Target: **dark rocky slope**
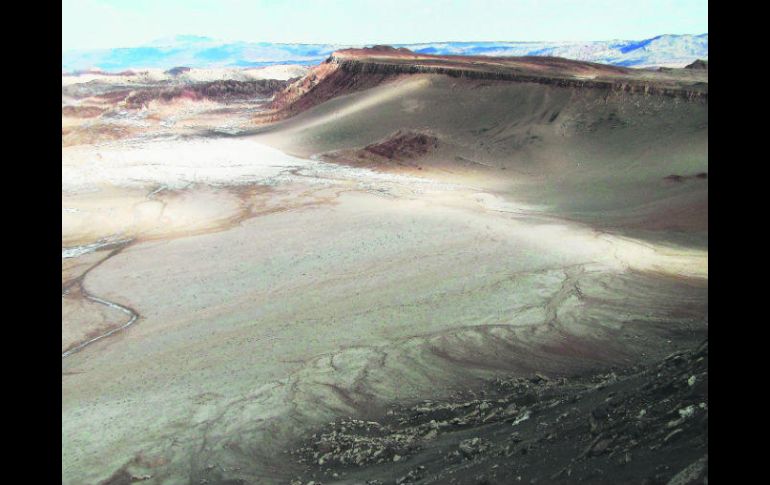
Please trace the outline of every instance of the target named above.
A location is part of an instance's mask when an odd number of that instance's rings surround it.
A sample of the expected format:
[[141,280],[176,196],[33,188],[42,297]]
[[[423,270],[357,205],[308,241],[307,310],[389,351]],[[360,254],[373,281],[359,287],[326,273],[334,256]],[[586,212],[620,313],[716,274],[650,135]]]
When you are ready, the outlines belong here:
[[685,65],[685,69],[706,70],[708,70],[708,61],[700,60],[702,59],[697,59],[697,60],[690,64],[686,66]]
[[413,406],[393,408],[378,420],[344,419],[328,425],[290,453],[307,468],[304,475],[295,479],[292,484],[322,483],[413,484],[602,483],[667,483],[673,485],[708,483],[708,340],[693,350],[674,352],[659,363],[606,373],[557,379],[538,374],[529,378],[499,379],[489,383],[478,393],[467,392],[445,401],[427,401]]

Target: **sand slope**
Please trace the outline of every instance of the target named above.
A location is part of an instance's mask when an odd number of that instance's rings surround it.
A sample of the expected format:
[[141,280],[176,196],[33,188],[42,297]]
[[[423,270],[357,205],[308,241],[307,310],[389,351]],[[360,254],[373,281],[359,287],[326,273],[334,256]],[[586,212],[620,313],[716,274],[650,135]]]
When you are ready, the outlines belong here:
[[[438,150],[411,162],[412,170],[431,170],[431,176],[459,178],[528,203],[545,206],[558,214],[608,226],[627,226],[640,229],[699,232],[701,242],[707,229],[707,179],[694,177],[708,172],[708,102],[679,100],[671,97],[608,92],[596,89],[576,89],[533,83],[499,82],[454,79],[447,76],[418,74],[400,78],[371,89],[340,96],[285,121],[264,129],[257,139],[293,153],[305,155],[322,152],[332,161],[364,165],[368,160],[359,158],[357,150],[389,138],[401,129],[425,132],[438,139]],[[671,182],[670,175],[689,177],[683,182]],[[380,159],[375,161],[385,169],[389,166]]]

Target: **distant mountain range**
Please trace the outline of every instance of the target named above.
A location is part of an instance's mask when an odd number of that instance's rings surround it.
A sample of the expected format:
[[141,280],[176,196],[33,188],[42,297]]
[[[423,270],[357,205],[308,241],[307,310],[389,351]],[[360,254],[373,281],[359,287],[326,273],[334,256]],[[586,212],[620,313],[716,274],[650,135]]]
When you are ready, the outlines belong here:
[[[200,68],[223,67],[256,67],[279,64],[315,64],[324,60],[335,50],[352,47],[365,47],[361,45],[304,44],[287,44],[244,42],[225,42],[206,37],[194,36],[179,36],[154,42],[145,46],[109,49],[67,51],[62,53],[62,72],[68,72],[95,69],[106,71],[120,71],[128,69],[154,68],[167,69],[179,66]],[[576,42],[441,42],[417,44],[393,44],[394,47],[405,47],[418,53],[497,56],[552,56],[631,67],[647,67],[658,66],[681,67],[698,59],[708,59],[708,33],[698,35],[662,35],[642,40],[623,40]]]

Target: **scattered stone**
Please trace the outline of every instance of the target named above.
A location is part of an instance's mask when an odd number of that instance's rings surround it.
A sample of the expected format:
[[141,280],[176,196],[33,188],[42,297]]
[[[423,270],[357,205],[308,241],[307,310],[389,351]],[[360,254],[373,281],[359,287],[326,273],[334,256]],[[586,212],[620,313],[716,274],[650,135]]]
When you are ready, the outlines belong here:
[[549,380],[548,378],[539,373],[536,373],[533,378],[529,379],[532,383],[537,384],[548,382]]
[[396,481],[396,485],[400,485],[404,484],[413,483],[422,479],[425,475],[425,466],[419,466],[408,473],[404,476],[397,479]]
[[505,416],[513,416],[517,414],[518,414],[519,410],[516,404],[513,403],[509,405],[501,412]]
[[695,406],[694,405],[690,405],[685,408],[679,410],[680,417],[685,418],[685,419],[690,417],[694,414],[695,410]]
[[490,444],[484,440],[477,438],[462,440],[459,445],[459,449],[463,456],[467,458],[472,458],[484,452],[490,448]]
[[[293,453],[309,466],[306,481],[314,470],[331,477],[346,474],[346,483],[389,484],[407,485],[424,481],[431,483],[480,483],[477,478],[493,483],[524,481],[609,481],[622,467],[632,483],[664,483],[686,463],[679,462],[684,450],[707,449],[708,412],[707,391],[707,349],[706,345],[698,356],[691,352],[679,352],[660,362],[600,375],[547,381],[542,377],[497,379],[483,392],[459,392],[445,400],[423,401],[416,405],[398,406],[390,410],[382,422],[345,419],[330,424]],[[426,465],[405,472],[404,464],[408,460]],[[527,423],[512,433],[510,427],[518,425],[533,417],[538,423]],[[607,383],[602,389],[596,389],[598,383]],[[653,469],[657,464],[669,467]],[[387,463],[400,463],[388,468]]]
[[526,420],[530,418],[531,413],[527,410],[518,417],[512,422],[512,426],[515,426]]

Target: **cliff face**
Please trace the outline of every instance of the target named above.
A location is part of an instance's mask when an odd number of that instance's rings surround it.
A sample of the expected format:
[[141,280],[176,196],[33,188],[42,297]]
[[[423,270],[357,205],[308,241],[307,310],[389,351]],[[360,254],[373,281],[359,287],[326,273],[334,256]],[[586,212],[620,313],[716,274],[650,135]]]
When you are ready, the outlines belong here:
[[516,69],[506,69],[492,70],[476,68],[472,65],[465,67],[460,66],[399,63],[385,62],[374,60],[362,60],[343,57],[331,56],[330,62],[338,65],[345,73],[383,77],[405,74],[440,74],[452,77],[469,79],[534,83],[573,88],[609,90],[635,94],[673,96],[690,100],[705,100],[708,96],[707,83],[699,82],[684,85],[665,80],[634,79],[629,76],[603,79],[582,79],[575,77],[544,75],[538,75],[536,71],[528,72]]
[[359,70],[351,69],[331,58],[325,62],[313,68],[309,74],[288,86],[276,95],[269,108],[268,120],[288,117],[301,112],[335,97],[369,88],[374,87],[397,75],[386,72],[363,72]]
[[421,74],[435,74],[471,80],[540,84],[564,88],[601,90],[635,95],[672,97],[697,102],[706,102],[708,97],[708,85],[707,74],[694,74],[690,69],[684,75],[681,70],[645,71],[551,57],[486,57],[417,55],[407,49],[380,48],[339,50],[323,63],[313,68],[307,76],[291,84],[278,94],[269,107],[270,111],[262,116],[262,121],[271,121],[292,116],[335,97],[373,87],[397,77]]

